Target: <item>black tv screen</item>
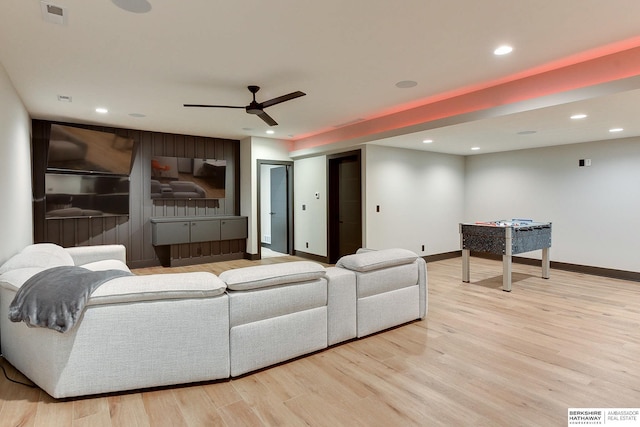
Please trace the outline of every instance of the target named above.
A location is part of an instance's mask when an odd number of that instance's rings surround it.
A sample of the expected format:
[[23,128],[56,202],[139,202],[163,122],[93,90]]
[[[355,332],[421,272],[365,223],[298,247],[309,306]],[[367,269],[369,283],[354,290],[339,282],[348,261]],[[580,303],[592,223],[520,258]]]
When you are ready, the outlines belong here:
[[121,137],[113,133],[103,132],[56,124],[52,124],[49,141],[47,168],[49,172],[93,173],[128,176],[132,168],[134,139]]
[[171,157],[163,156],[153,156],[151,160],[151,172],[150,183],[152,199],[220,199],[225,198],[226,168],[226,160],[199,158]]
[[48,173],[45,176],[46,198],[46,218],[101,216],[124,215],[129,215],[129,192],[130,182],[128,177],[108,175],[64,174]]

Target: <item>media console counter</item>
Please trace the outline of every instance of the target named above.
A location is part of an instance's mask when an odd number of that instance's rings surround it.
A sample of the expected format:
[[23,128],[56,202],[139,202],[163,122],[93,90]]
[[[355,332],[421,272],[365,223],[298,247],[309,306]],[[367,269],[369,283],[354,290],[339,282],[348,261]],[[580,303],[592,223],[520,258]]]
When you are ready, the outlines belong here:
[[551,245],[551,234],[552,224],[548,222],[514,221],[499,221],[472,223],[460,223],[459,227],[462,253],[462,282],[470,282],[470,270],[469,265],[470,251],[482,252],[497,255],[502,255],[503,263],[503,291],[511,291],[512,277],[512,255],[542,249],[542,278],[549,278],[550,261],[549,256],[549,249]]
[[237,216],[226,216],[204,217],[156,217],[150,218],[152,233],[152,243],[163,265],[183,265],[239,258],[243,258],[246,247],[246,239],[248,235],[247,217]]

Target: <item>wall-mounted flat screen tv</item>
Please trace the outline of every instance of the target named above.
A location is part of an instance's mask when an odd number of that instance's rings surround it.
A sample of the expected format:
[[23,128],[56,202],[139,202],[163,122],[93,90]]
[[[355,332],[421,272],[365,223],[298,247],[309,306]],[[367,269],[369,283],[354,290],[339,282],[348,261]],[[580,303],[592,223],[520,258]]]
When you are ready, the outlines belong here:
[[46,218],[76,217],[125,215],[129,215],[129,178],[123,176],[68,174],[46,173],[45,178],[46,200]]
[[47,168],[49,172],[89,173],[122,175],[129,176],[133,161],[133,155],[134,139],[121,137],[113,133],[103,132],[56,124],[52,124],[49,141]]
[[226,160],[199,158],[153,156],[151,160],[151,172],[150,183],[152,199],[220,199],[225,198],[226,168]]

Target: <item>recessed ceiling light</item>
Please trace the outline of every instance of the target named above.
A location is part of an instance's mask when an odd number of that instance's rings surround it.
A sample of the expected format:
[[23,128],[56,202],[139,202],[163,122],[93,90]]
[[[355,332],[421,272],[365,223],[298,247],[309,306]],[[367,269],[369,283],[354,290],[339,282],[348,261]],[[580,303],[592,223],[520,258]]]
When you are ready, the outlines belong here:
[[575,114],[569,117],[572,119],[575,120],[583,119],[587,117],[587,115],[585,114]]
[[609,132],[613,133],[617,132],[621,132],[625,129],[621,128],[611,128],[613,129],[609,129]]
[[113,3],[120,8],[126,11],[134,13],[145,13],[149,12],[152,8],[151,4],[145,0],[112,0],[112,4]]
[[480,150],[480,147],[472,147],[471,150],[475,151]]
[[267,130],[266,133],[269,134],[273,134],[276,132],[273,130]]
[[96,108],[95,110],[97,113],[104,114],[108,113],[108,110],[105,108],[98,107],[100,108]]
[[499,56],[501,55],[505,55],[510,53],[514,50],[513,49],[511,46],[505,45],[501,45],[503,46],[500,46],[494,50],[494,54]]
[[426,144],[429,144],[433,142],[433,140],[431,139],[424,139],[422,142]]
[[396,87],[401,88],[411,88],[417,86],[418,83],[414,81],[410,80],[403,80],[405,81],[400,81],[395,84]]

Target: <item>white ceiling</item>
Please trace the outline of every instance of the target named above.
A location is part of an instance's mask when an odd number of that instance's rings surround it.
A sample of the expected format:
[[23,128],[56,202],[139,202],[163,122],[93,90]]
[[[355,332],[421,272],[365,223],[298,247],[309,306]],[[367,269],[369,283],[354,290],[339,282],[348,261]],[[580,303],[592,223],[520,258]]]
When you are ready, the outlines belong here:
[[[65,8],[66,24],[60,25],[44,21],[39,0],[5,2],[0,15],[0,59],[31,116],[37,118],[175,133],[239,139],[249,136],[264,136],[269,127],[257,117],[236,109],[185,109],[182,103],[246,105],[252,98],[245,86],[255,84],[263,87],[256,96],[259,102],[301,89],[308,95],[265,110],[279,123],[272,138],[295,140],[335,129],[351,122],[367,120],[418,105],[442,94],[486,86],[519,76],[615,51],[616,46],[640,46],[640,0],[548,0],[526,1],[500,0],[406,0],[399,1],[341,0],[306,1],[302,0],[186,1],[150,0],[151,12],[133,13],[122,10],[109,0],[51,0],[47,2]],[[640,100],[640,82],[636,88],[580,101],[429,129],[413,134],[395,136],[375,143],[463,155],[640,135],[640,122],[634,115]],[[492,50],[504,42],[515,47],[512,55],[494,57]],[[590,117],[578,123],[567,118],[576,112],[586,112]],[[416,87],[401,89],[394,85],[403,80],[417,81]],[[611,126],[624,127],[623,133],[612,135],[607,131]],[[58,94],[72,97],[72,103],[58,101]],[[106,116],[95,112],[96,106],[110,109]],[[146,0],[120,0],[116,3],[140,3]],[[421,144],[426,137],[433,139],[433,144]],[[470,146],[482,147],[471,153]],[[517,132],[536,131],[523,136]]]

